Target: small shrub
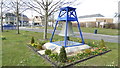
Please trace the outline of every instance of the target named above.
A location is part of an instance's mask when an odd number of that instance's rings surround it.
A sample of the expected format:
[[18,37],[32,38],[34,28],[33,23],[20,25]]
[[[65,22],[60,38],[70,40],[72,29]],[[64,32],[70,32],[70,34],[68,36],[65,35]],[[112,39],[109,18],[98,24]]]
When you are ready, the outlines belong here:
[[61,62],[66,62],[67,60],[67,55],[65,49],[65,47],[63,45],[61,49],[60,48],[59,60]]
[[87,42],[89,43],[85,43],[92,47],[96,47],[98,46],[94,44],[91,42]]
[[6,40],[6,37],[5,36],[1,36],[2,41],[3,40]]
[[91,50],[89,49],[85,49],[85,53],[86,53],[90,54],[91,52]]
[[31,44],[35,43],[34,37],[32,37],[31,40]]
[[58,61],[58,53],[53,53],[49,55],[53,60]]
[[84,57],[84,53],[78,53],[77,55],[79,59],[82,59]]
[[40,41],[39,43],[41,46],[45,44],[47,41]]
[[52,42],[55,42],[55,40],[52,40]]
[[36,48],[38,44],[34,43],[33,43],[30,45]]
[[37,50],[41,50],[42,48],[42,47],[39,43],[36,47]]
[[46,55],[50,55],[51,54],[51,50],[47,49],[46,48],[45,53]]
[[101,41],[99,45],[100,48],[106,47],[105,44],[104,40],[102,38]]

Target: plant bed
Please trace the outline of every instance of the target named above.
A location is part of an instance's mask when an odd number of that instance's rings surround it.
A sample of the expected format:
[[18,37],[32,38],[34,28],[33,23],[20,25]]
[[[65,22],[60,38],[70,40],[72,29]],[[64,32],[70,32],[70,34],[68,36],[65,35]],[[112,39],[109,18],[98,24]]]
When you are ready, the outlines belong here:
[[[78,54],[73,56],[69,56],[67,61],[63,63],[64,62],[59,62],[58,59],[59,58],[55,56],[58,56],[56,52],[56,54],[54,53],[53,53],[49,55],[42,55],[36,51],[39,51],[34,47],[30,45],[27,46],[29,47],[40,56],[47,60],[48,61],[53,65],[57,67],[68,67],[73,65],[87,60],[93,58],[97,56],[99,56],[111,51],[110,49],[104,48],[99,48],[95,47],[88,50],[83,50],[82,52],[84,53],[78,53]],[[90,53],[89,50],[93,51]],[[50,55],[54,54],[53,55],[53,56]],[[87,52],[87,53],[86,54],[86,52]],[[82,57],[81,58],[81,56],[82,56]]]
[[52,65],[57,66],[56,64],[49,59],[47,55],[42,55],[36,51],[38,51],[38,50],[32,46],[30,45],[26,45],[31,49],[37,54],[52,64]]
[[42,48],[42,45],[47,41],[42,41],[39,43],[35,43],[34,37],[32,37],[31,42],[28,46],[35,52],[42,57],[48,61],[55,66],[60,67],[68,67],[81,62],[85,61],[94,57],[99,56],[106,53],[112,51],[110,49],[105,46],[105,43],[103,39],[102,38],[100,42],[97,46],[97,44],[94,43],[96,42],[90,43],[86,43],[92,48],[82,50],[76,53],[73,54],[75,55],[67,55],[66,51],[64,46],[62,46],[61,50],[60,48],[60,53],[59,54],[54,52],[54,50],[52,53],[52,51],[48,49],[42,50],[45,48]]

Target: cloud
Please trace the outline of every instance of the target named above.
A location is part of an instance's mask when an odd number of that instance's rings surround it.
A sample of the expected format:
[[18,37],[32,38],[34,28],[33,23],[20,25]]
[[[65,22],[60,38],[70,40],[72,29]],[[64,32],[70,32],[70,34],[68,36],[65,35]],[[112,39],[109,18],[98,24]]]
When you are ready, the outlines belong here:
[[97,14],[98,13],[102,14],[106,16],[111,16],[116,12],[118,11],[118,1],[120,0],[85,0],[82,4],[77,7],[77,11],[79,14],[79,16],[84,15],[93,14]]

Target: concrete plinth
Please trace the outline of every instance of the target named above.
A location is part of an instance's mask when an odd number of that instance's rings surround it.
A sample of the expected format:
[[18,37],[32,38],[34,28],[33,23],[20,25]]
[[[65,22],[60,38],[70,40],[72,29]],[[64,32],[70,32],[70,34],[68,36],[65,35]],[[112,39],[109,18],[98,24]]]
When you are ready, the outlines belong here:
[[[90,47],[90,46],[86,44],[77,46],[67,47],[65,48],[67,55],[73,55],[78,53],[82,51],[80,50],[89,49]],[[53,51],[51,52],[58,53],[59,55],[60,51],[60,50],[62,46],[59,46],[53,43],[52,43],[48,42],[50,43],[46,43],[42,46],[44,50],[45,49],[49,49]],[[38,51],[39,53],[44,54],[45,51]]]

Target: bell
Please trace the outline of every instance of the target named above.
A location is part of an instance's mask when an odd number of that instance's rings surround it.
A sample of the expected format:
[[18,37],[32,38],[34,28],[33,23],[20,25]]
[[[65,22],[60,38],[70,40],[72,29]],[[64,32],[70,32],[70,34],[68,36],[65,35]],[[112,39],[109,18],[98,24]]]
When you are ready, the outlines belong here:
[[[74,36],[73,30],[72,27],[72,23],[70,22],[68,22],[68,24],[67,28],[68,26],[67,31],[67,37],[70,36]],[[61,36],[65,36],[66,24],[66,22],[64,22],[63,25],[61,32],[58,34]]]

